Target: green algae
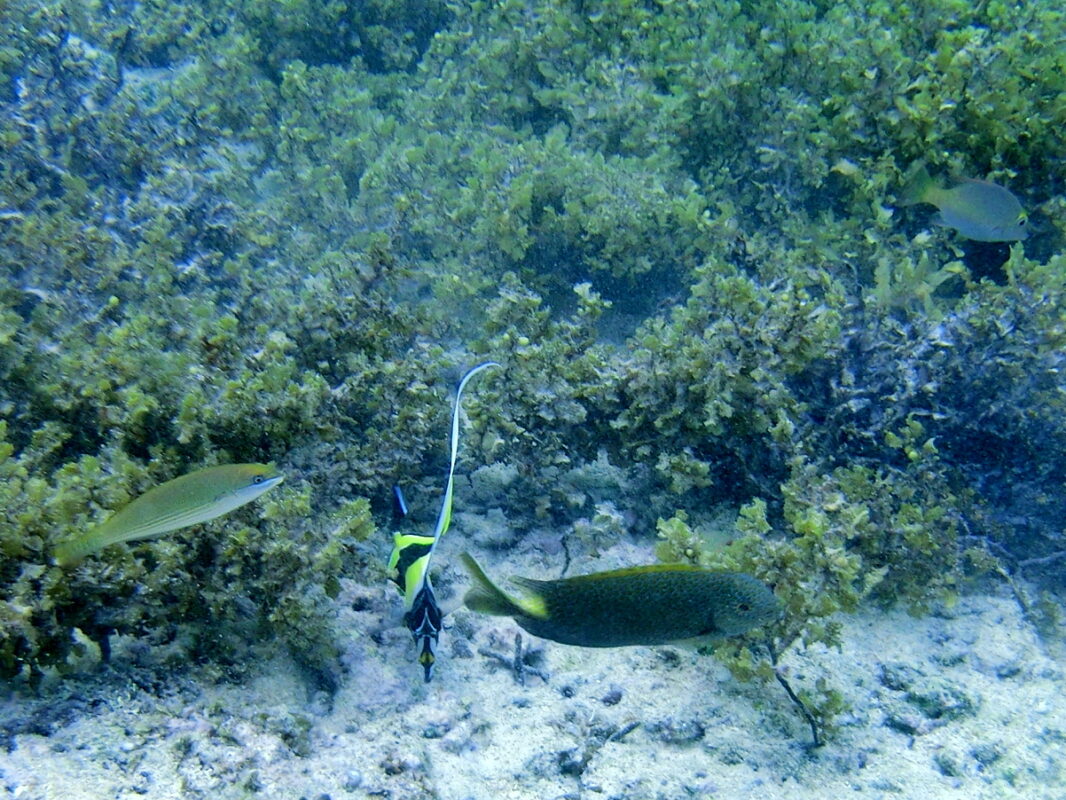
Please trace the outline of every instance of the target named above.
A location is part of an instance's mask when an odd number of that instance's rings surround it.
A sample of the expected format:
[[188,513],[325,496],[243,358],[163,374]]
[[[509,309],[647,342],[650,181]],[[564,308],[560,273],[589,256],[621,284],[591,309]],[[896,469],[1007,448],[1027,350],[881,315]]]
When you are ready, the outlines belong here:
[[[659,517],[684,558],[706,557],[675,512],[740,507],[741,538],[723,554],[779,585],[789,609],[780,640],[834,643],[831,612],[899,598],[917,610],[958,589],[961,550],[1042,556],[1061,549],[1063,409],[1063,177],[1061,9],[941,1],[918,11],[885,4],[403,3],[263,2],[148,3],[107,11],[61,3],[5,5],[0,33],[0,469],[0,673],[7,678],[66,668],[77,629],[104,646],[111,632],[187,637],[196,656],[233,664],[263,634],[278,634],[328,683],[334,651],[327,606],[345,577],[371,585],[383,580],[370,531],[395,481],[433,500],[444,399],[454,370],[482,355],[504,362],[507,378],[469,404],[471,459],[512,475],[488,502],[522,532],[545,522],[574,525],[600,548],[627,523],[650,544]],[[101,519],[145,488],[205,462],[270,460],[299,477],[194,548],[149,542],[61,580],[45,559],[54,542]],[[977,258],[895,203],[905,167],[921,157],[934,169],[1009,183],[1033,214],[1030,239],[991,256],[998,284],[979,279]],[[1000,520],[1018,514],[1019,496],[1036,501],[1027,537]],[[831,685],[819,701],[832,716]]]

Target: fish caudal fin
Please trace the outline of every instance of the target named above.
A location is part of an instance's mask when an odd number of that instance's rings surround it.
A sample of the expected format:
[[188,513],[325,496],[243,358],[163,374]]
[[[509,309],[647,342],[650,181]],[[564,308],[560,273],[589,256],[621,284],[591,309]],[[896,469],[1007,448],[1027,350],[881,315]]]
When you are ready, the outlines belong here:
[[81,545],[84,544],[79,540],[75,539],[65,541],[55,546],[53,553],[53,557],[56,564],[62,568],[68,568],[76,566],[92,551]]
[[463,552],[460,557],[470,574],[474,584],[467,592],[464,598],[464,603],[470,610],[481,613],[498,616],[513,616],[522,614],[523,610],[517,603],[497,586],[492,581],[473,557],[468,553]]
[[937,187],[934,180],[929,174],[924,164],[921,163],[911,169],[905,179],[903,187],[899,194],[899,205],[906,206],[928,202],[928,192]]

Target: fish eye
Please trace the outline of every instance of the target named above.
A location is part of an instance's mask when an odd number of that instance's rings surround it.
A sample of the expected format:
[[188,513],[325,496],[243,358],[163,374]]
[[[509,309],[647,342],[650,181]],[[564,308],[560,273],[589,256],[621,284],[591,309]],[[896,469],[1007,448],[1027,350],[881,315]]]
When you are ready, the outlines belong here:
[[253,478],[253,483],[256,484],[260,484],[264,482],[265,478],[261,475],[258,475]]

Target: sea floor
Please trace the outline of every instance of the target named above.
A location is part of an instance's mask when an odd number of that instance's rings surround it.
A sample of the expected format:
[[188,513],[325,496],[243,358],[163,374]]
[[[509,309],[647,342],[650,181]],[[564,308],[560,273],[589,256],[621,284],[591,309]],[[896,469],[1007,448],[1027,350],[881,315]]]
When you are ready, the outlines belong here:
[[822,679],[843,692],[851,707],[823,747],[811,749],[809,729],[779,686],[743,685],[711,658],[679,646],[590,651],[524,638],[524,684],[513,667],[517,627],[511,621],[455,612],[441,642],[436,677],[424,685],[406,630],[381,626],[396,601],[389,589],[348,583],[338,602],[339,628],[347,632],[340,685],[333,697],[311,690],[300,669],[285,653],[273,652],[240,683],[220,681],[212,668],[165,669],[135,642],[117,642],[112,663],[46,687],[38,697],[12,688],[0,706],[6,749],[0,752],[0,796],[29,800],[230,798],[451,800],[749,798],[901,798],[1066,800],[1066,683],[1061,660],[1026,622],[1013,596],[1006,591],[966,596],[954,607],[921,619],[873,609],[843,618],[843,648],[788,653],[781,660],[797,690]]

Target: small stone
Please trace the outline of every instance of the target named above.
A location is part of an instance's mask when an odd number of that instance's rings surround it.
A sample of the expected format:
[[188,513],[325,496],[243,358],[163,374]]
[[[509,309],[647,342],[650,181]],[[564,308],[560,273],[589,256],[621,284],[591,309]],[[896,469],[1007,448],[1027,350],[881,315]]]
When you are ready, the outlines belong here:
[[670,744],[688,744],[702,739],[705,734],[705,727],[695,719],[677,720],[670,718],[650,723],[647,727],[648,732],[657,736],[660,741]]
[[609,688],[611,689],[600,699],[602,703],[607,706],[613,706],[618,704],[621,700],[623,696],[623,691],[617,686]]
[[458,754],[464,750],[472,748],[469,732],[461,727],[454,728],[441,738],[440,743],[440,747],[445,751],[454,754]]
[[991,765],[1000,760],[1005,755],[1004,751],[998,744],[992,743],[983,743],[975,746],[970,752],[971,756],[976,760],[981,767],[986,767]]
[[938,678],[930,678],[911,688],[906,695],[907,701],[914,705],[928,718],[937,720],[941,719],[952,720],[975,714],[978,704],[959,687],[948,681]]
[[1022,671],[1022,667],[1020,663],[1016,661],[1011,661],[998,665],[995,669],[995,674],[998,679],[1006,679],[1015,677]]
[[885,726],[902,733],[913,736],[924,735],[938,727],[937,723],[925,718],[916,712],[903,708],[886,709]]
[[729,766],[735,766],[744,763],[745,759],[745,754],[743,750],[735,745],[726,745],[719,750],[717,754],[718,760],[722,763]]
[[483,549],[500,549],[508,547],[514,543],[516,536],[515,527],[508,522],[502,510],[498,508],[491,508],[483,515],[463,512],[459,512],[454,515],[457,527],[461,527],[467,540],[471,541]]
[[416,771],[420,765],[419,759],[409,754],[391,753],[383,759],[380,763],[381,768],[387,775],[394,776],[407,772]]
[[585,747],[579,747],[572,749],[558,752],[556,756],[559,770],[562,774],[569,775],[575,777],[580,777],[587,768],[594,752]]
[[907,690],[922,675],[919,671],[908,665],[900,663],[886,663],[880,665],[880,682],[887,688],[897,691]]
[[422,737],[428,739],[439,739],[452,729],[455,720],[445,708],[430,708],[421,717],[419,726]]
[[901,785],[887,778],[881,778],[871,781],[870,788],[883,792],[895,794],[903,794],[903,789]]
[[422,734],[423,738],[430,739],[441,739],[447,731],[449,727],[431,724],[423,727]]
[[312,696],[307,708],[312,715],[320,717],[328,716],[332,710],[333,703],[331,695],[325,691],[316,691]]
[[352,770],[346,774],[342,787],[349,792],[353,792],[360,788],[363,784],[364,777],[358,770]]
[[946,777],[961,777],[962,771],[956,759],[945,753],[937,753],[934,757],[934,763],[938,771]]

